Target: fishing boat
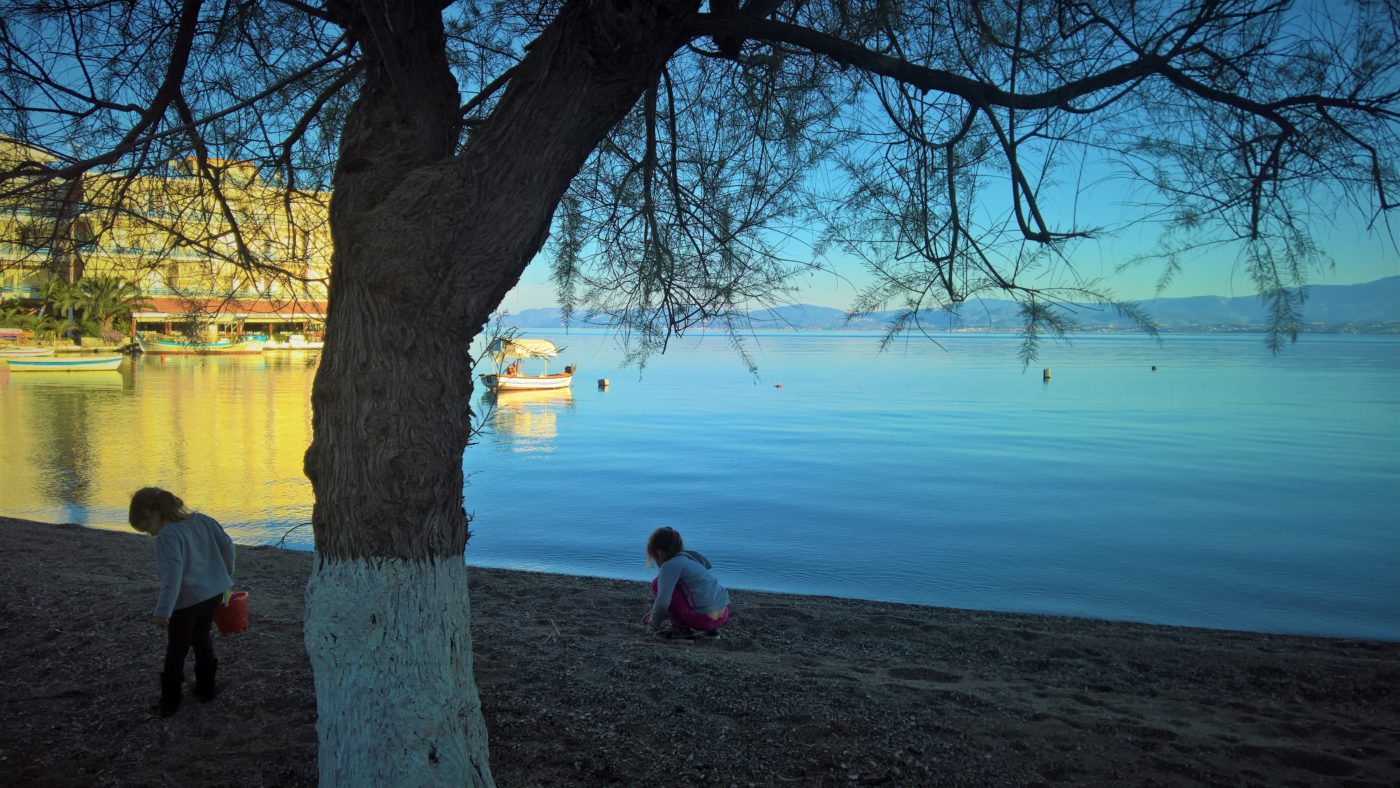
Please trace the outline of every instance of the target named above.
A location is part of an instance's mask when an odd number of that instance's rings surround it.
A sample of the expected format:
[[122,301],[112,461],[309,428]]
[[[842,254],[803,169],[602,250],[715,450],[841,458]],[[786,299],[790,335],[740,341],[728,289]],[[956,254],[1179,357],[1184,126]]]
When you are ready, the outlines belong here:
[[123,356],[94,356],[90,357],[49,357],[7,358],[3,359],[8,365],[11,373],[26,372],[60,372],[105,371],[117,370],[123,360]]
[[[496,360],[497,372],[478,376],[491,392],[534,391],[569,388],[576,368],[567,365],[563,372],[550,374],[548,370],[548,360],[557,356],[560,350],[551,341],[540,339],[511,338],[494,340],[488,347],[486,352]],[[539,375],[528,375],[523,372],[526,359],[543,361],[544,373]]]
[[50,347],[46,348],[26,347],[13,347],[9,348],[0,348],[0,358],[23,358],[53,356],[54,352],[54,348]]
[[256,354],[263,352],[265,341],[260,339],[220,339],[212,341],[192,341],[184,338],[149,334],[137,334],[137,342],[142,352],[151,354],[202,355]]

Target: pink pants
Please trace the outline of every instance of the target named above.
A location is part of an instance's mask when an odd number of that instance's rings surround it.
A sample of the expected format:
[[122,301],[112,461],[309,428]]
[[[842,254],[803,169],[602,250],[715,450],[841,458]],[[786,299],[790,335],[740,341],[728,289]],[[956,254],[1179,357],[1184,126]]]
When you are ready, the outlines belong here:
[[[673,625],[704,631],[718,630],[729,619],[729,607],[725,608],[718,618],[712,618],[707,614],[696,611],[692,606],[686,589],[683,584],[677,583],[672,595],[668,612],[668,616]],[[651,583],[651,596],[655,598],[658,586],[658,580],[654,578]]]

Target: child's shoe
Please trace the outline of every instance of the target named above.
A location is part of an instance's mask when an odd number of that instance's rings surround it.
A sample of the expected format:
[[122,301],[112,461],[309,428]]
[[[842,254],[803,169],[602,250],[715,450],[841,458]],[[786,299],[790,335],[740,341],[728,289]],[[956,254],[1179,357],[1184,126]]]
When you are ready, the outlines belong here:
[[195,668],[195,675],[196,679],[193,693],[200,702],[205,703],[214,700],[217,695],[217,687],[215,679],[218,667],[218,659],[212,659],[209,664],[202,666],[197,664]]
[[160,678],[161,695],[157,713],[162,717],[169,717],[175,714],[178,709],[182,699],[183,673],[171,674],[161,672]]
[[658,631],[658,636],[665,639],[677,639],[692,640],[698,637],[699,633],[690,628],[671,626]]

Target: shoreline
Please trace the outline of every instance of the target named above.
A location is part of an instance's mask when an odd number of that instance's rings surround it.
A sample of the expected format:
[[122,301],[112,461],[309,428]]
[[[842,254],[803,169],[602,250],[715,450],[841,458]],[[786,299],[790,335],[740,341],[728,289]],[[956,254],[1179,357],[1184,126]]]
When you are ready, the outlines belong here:
[[[694,643],[655,640],[637,623],[647,604],[643,583],[472,566],[471,577],[475,671],[490,735],[492,770],[499,784],[955,785],[1080,783],[1268,785],[1341,781],[1357,785],[1400,784],[1400,643],[1207,629],[733,590],[734,617],[719,641]],[[148,540],[137,534],[0,517],[0,573],[10,581],[0,600],[0,639],[5,654],[0,695],[0,783],[36,785],[314,785],[316,707],[309,666],[301,642],[302,593],[313,553],[240,545],[237,588],[250,591],[250,631],[216,641],[223,692],[211,705],[187,701],[169,721],[151,713],[164,637],[146,623],[157,585]]]
[[[922,602],[831,594],[818,594],[784,590],[744,587],[729,587],[740,592],[836,602],[848,601],[934,610],[953,610],[974,614],[995,614],[1111,624],[1138,625],[1186,630],[1196,630],[1206,633],[1231,633],[1280,636],[1343,641],[1371,642],[1400,645],[1400,633],[1394,637],[1363,634],[1342,634],[1322,632],[1250,629],[1125,618],[1108,618],[1091,614],[1060,613],[1030,610],[1005,610],[992,608],[953,607]],[[470,571],[495,571],[603,582],[644,583],[650,580],[617,576],[566,572],[547,569],[528,569],[480,564],[467,560]],[[73,526],[112,533],[128,533],[128,527],[109,525],[87,525],[80,523],[56,523],[0,514],[0,528],[7,521],[53,525]],[[265,549],[311,556],[315,550],[271,544],[247,544],[235,541],[239,549]],[[295,527],[310,529],[310,522]]]

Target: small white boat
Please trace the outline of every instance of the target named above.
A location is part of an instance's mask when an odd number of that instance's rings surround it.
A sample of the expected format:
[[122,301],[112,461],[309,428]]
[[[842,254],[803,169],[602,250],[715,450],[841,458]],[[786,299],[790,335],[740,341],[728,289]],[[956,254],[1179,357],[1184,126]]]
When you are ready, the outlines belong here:
[[263,352],[281,350],[319,350],[323,348],[323,341],[313,340],[309,342],[303,334],[290,334],[284,342],[269,339],[264,343]]
[[23,358],[53,356],[55,348],[10,347],[12,348],[0,348],[0,358]]
[[[548,373],[548,360],[558,355],[559,349],[548,340],[515,338],[511,339],[496,339],[487,349],[487,353],[493,356],[497,363],[497,372],[478,376],[491,392],[532,391],[570,388],[575,370],[574,366],[566,366],[563,373]],[[523,362],[527,359],[537,359],[545,361],[545,373],[540,375],[524,375]],[[503,369],[500,367],[508,358],[512,362]]]
[[118,369],[123,359],[123,356],[94,356],[92,357],[59,357],[4,358],[11,372],[52,372],[109,371]]
[[570,388],[573,374],[571,370],[564,372],[537,376],[498,374],[484,374],[479,377],[491,391],[498,392],[551,390]]

